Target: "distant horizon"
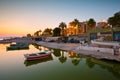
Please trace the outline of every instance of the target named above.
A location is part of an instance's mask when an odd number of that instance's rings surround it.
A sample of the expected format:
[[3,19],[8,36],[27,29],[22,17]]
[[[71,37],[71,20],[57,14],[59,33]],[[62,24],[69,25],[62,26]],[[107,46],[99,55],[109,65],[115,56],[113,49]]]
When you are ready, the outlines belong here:
[[3,36],[24,36],[27,34],[34,34],[34,32],[41,29],[42,31],[46,28],[50,28],[54,29],[54,28],[59,26],[59,23],[64,22],[67,24],[75,19],[77,19],[81,22],[88,20],[91,18],[92,18],[97,22],[99,22],[104,19],[106,20],[110,17],[112,17],[115,13],[120,11],[119,6],[120,0],[0,0],[0,8],[1,12],[0,17],[0,37]]
[[[27,35],[28,34],[29,34],[33,35],[34,33],[35,32],[41,29],[38,29],[32,33],[27,32],[29,33],[26,34],[14,34],[15,33],[9,34],[1,34],[0,32],[0,37],[22,37]],[[104,20],[106,19],[104,19],[98,22],[102,22]],[[52,27],[45,27],[47,28],[51,28]],[[76,19],[78,18],[75,18],[72,20]],[[44,30],[43,28],[42,32]],[[67,26],[68,28],[68,23]],[[82,22],[84,22],[83,20]],[[93,17],[93,19],[94,19],[94,18]],[[107,21],[108,20],[106,20],[106,21]],[[64,21],[63,20],[63,22],[64,22]],[[71,21],[70,20],[70,22],[71,22]],[[59,23],[58,22],[58,24],[59,24]],[[57,27],[58,27],[58,26],[57,25]],[[52,28],[52,29],[53,29],[54,28]]]
[[[1,34],[0,32],[0,38],[9,37],[23,37],[27,35],[28,34],[34,35],[34,32],[38,31],[37,30],[32,33],[29,33],[29,32],[26,34],[13,34],[15,33],[11,34]],[[108,21],[104,19],[100,21],[98,22],[106,21],[104,22]],[[68,23],[67,26],[68,28]],[[51,27],[46,27],[49,28]],[[76,17],[75,19],[77,19]],[[82,22],[84,22],[83,20]],[[37,29],[39,30],[41,29]],[[74,20],[74,19],[73,18],[73,20]],[[63,20],[63,22],[64,22],[64,21]]]
[[13,38],[20,37],[25,37],[23,36],[0,36],[0,40],[3,39]]

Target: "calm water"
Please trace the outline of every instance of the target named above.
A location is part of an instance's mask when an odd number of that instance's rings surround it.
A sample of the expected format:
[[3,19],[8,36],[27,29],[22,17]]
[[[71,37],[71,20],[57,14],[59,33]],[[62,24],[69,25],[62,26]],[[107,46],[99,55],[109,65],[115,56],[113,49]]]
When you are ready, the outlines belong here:
[[49,49],[44,47],[35,45],[29,45],[30,49],[26,50],[14,50],[8,51],[6,50],[6,46],[9,46],[9,44],[0,44],[0,80],[120,80],[120,64],[116,62],[105,61],[101,60],[97,60],[93,58],[87,57],[82,56],[74,53],[60,50],[53,49],[54,53],[48,58],[40,60],[32,61],[25,61],[25,59],[23,55],[27,53],[30,53],[43,51]]

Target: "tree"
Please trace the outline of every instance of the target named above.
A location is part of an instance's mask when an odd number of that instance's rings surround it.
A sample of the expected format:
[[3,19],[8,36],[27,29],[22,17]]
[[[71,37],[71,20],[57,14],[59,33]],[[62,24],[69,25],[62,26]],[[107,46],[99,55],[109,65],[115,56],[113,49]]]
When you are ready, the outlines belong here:
[[89,68],[92,68],[96,65],[94,64],[96,63],[92,62],[92,58],[87,58],[86,60],[86,64],[87,64]]
[[74,58],[73,60],[72,58],[72,63],[76,66],[79,64],[80,60],[81,59]]
[[41,35],[42,30],[37,31],[39,32],[39,35]]
[[56,57],[60,57],[61,56],[60,49],[53,49],[53,55]]
[[114,16],[109,18],[108,20],[108,24],[112,25],[114,27],[120,27],[120,12],[118,12],[114,14]]
[[60,58],[59,56],[59,61],[62,63],[66,62],[67,58],[67,57],[64,56],[64,52],[63,50]]
[[34,36],[39,36],[38,32],[37,30],[34,34]]
[[88,30],[94,30],[96,25],[96,21],[94,19],[90,18],[88,22],[87,21]]
[[36,44],[32,44],[35,48],[41,51],[42,50],[41,46]]
[[74,30],[75,28],[75,34],[76,36],[76,31],[77,31],[81,32],[79,31],[81,24],[79,21],[80,20],[74,19],[71,23],[70,21],[70,25],[73,26]]
[[53,36],[60,36],[61,29],[59,27],[55,27],[57,28],[54,28],[53,32]]
[[80,24],[79,20],[75,19],[74,18],[73,24],[74,22],[74,27],[78,27]]
[[39,30],[35,32],[34,35],[35,36],[40,36],[42,31],[40,30]]
[[75,19],[71,22],[70,21],[70,25],[74,27],[78,27],[77,28],[81,25],[80,24],[79,20]]
[[31,34],[27,34],[27,37],[32,37],[32,35]]
[[46,28],[43,32],[43,33],[41,34],[47,36],[45,35],[49,36],[52,35],[52,31],[54,31],[50,28]]
[[64,36],[64,29],[68,27],[67,26],[65,22],[61,22],[59,25],[59,29],[60,27],[62,31],[62,36]]

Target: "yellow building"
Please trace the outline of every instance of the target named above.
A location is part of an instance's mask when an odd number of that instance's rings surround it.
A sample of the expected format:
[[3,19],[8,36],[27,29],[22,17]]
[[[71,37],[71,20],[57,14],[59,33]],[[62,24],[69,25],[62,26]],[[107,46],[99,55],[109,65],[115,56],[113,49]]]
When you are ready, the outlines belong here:
[[87,32],[87,24],[86,26],[87,22],[81,22],[80,25],[74,26],[73,24],[69,23],[67,30],[67,35],[79,35],[83,34]]

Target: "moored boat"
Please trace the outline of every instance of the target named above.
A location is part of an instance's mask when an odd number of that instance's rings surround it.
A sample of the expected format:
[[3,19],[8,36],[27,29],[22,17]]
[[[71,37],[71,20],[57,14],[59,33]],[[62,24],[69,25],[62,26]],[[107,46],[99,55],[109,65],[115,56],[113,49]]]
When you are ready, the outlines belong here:
[[14,50],[25,49],[29,49],[29,44],[23,43],[17,43],[15,44],[10,44],[10,45],[8,48],[7,46],[7,50]]
[[51,56],[52,51],[48,50],[47,51],[36,53],[28,54],[24,54],[24,56],[26,59],[27,60],[32,60],[41,59]]
[[27,68],[27,66],[37,65],[36,64],[48,62],[53,60],[53,59],[52,55],[49,56],[45,58],[42,58],[34,60],[26,60],[25,59],[24,64]]

